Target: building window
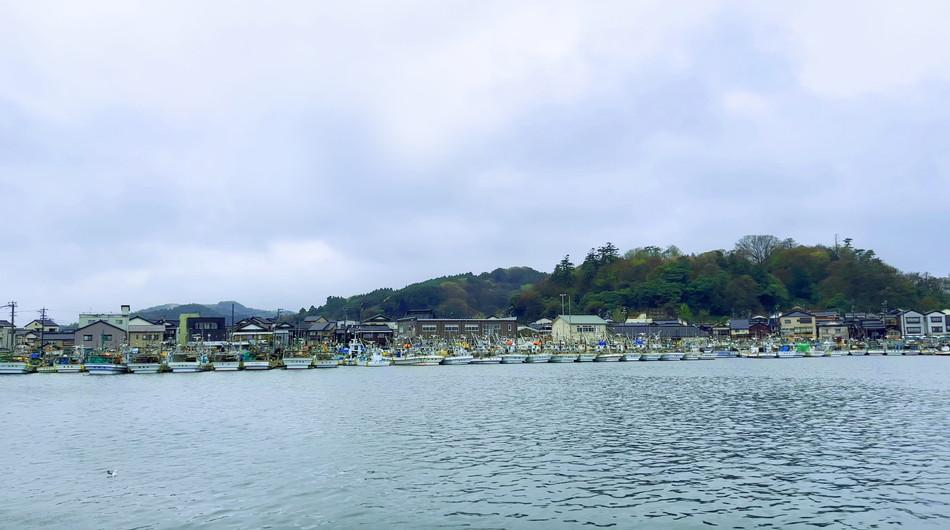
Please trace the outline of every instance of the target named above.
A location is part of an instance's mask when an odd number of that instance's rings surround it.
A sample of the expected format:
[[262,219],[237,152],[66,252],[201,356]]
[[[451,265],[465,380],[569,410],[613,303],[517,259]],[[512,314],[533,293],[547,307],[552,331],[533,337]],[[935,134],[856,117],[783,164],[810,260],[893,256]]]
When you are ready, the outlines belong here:
[[576,329],[577,333],[592,333],[596,330],[595,329],[593,325],[578,325]]
[[906,333],[909,334],[920,334],[921,332],[921,328],[919,327],[908,327]]
[[479,325],[477,324],[466,324],[465,327],[465,331],[468,332],[478,332],[479,330]]
[[103,342],[112,341],[112,335],[110,334],[103,334],[102,337]]
[[800,318],[799,319],[799,323],[803,324],[808,323],[810,324],[812,322],[812,318],[810,317],[802,317]]
[[500,331],[502,325],[498,324],[489,324],[486,326],[489,331]]
[[434,332],[437,330],[437,326],[434,324],[422,324],[421,327],[421,331],[424,332]]
[[931,332],[934,333],[943,333],[943,326],[933,326]]
[[785,319],[784,322],[786,324],[791,324],[791,319]]
[[920,317],[906,317],[906,323],[913,324],[919,324],[921,321]]
[[90,342],[93,340],[93,336],[91,335],[83,335],[83,341]]
[[447,332],[458,332],[460,328],[458,324],[445,324],[444,327],[444,331]]
[[512,330],[512,324],[508,324],[508,328],[507,328],[510,333]]
[[930,319],[932,323],[939,323],[943,322],[944,318],[943,316],[931,316]]

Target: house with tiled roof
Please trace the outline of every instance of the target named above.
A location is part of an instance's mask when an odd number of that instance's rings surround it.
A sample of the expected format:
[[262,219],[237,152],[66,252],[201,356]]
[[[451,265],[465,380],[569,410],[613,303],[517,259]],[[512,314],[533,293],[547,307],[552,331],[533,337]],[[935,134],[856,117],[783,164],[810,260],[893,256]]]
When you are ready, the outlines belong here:
[[795,310],[782,314],[779,318],[780,333],[783,337],[806,338],[813,339],[817,337],[817,330],[816,321],[814,315],[808,312],[801,310]]

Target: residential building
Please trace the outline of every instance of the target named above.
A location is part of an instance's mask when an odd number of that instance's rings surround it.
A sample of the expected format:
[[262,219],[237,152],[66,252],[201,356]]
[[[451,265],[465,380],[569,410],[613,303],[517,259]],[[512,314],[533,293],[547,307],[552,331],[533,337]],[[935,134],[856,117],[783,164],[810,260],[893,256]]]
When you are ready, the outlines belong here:
[[779,319],[780,332],[783,337],[788,337],[814,339],[817,337],[817,329],[814,315],[810,313],[800,310],[795,310],[782,314]]
[[75,333],[72,329],[67,331],[45,332],[42,335],[42,348],[49,350],[62,350],[71,348],[74,345]]
[[51,333],[60,331],[60,326],[52,320],[48,319],[44,320],[36,319],[27,324],[24,328],[31,331],[41,331],[44,333]]
[[939,337],[947,336],[949,334],[947,328],[947,315],[942,311],[934,310],[924,314],[925,324],[925,331],[928,336]]
[[849,340],[850,337],[848,324],[843,320],[825,320],[817,323],[818,336],[818,340],[824,342],[828,341],[836,343],[843,343]]
[[128,327],[129,346],[133,348],[143,348],[149,346],[160,346],[164,340],[164,336],[166,327],[163,323],[150,321],[137,316],[130,319]]
[[926,335],[926,320],[924,314],[920,312],[912,310],[908,310],[898,313],[897,318],[902,338],[914,338]]
[[14,326],[8,321],[4,320],[0,320],[0,351],[13,351],[15,344],[15,333]]
[[730,338],[740,340],[760,340],[769,336],[771,332],[771,330],[768,324],[750,319],[731,319],[729,322],[730,334]]
[[79,328],[85,327],[100,321],[108,323],[126,332],[128,331],[128,327],[130,315],[130,305],[121,305],[119,313],[79,313],[78,324]]
[[96,349],[112,349],[117,348],[127,343],[127,332],[123,329],[110,323],[103,321],[97,321],[81,327],[75,331],[74,344],[80,347]]

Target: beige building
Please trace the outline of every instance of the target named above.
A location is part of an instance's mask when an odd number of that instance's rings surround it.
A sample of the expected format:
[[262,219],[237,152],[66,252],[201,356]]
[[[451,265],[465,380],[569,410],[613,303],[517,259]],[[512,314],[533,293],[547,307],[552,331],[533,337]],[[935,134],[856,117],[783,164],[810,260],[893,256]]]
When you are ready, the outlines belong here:
[[594,315],[559,315],[553,322],[551,328],[551,338],[555,341],[584,341],[605,340],[607,331],[607,322],[598,316]]
[[806,338],[813,339],[817,338],[817,333],[816,318],[810,313],[796,310],[781,315],[779,319],[781,335],[784,337]]

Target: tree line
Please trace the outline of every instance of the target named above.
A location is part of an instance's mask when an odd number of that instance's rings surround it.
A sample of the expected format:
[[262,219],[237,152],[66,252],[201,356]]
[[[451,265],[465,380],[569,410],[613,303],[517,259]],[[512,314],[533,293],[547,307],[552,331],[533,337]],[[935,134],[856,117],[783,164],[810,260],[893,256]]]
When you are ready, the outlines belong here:
[[622,253],[611,243],[590,250],[578,266],[566,255],[549,274],[526,267],[501,268],[477,275],[469,273],[432,279],[398,289],[383,288],[361,295],[347,297],[329,296],[325,304],[300,310],[297,316],[321,315],[331,319],[365,320],[379,314],[392,318],[403,317],[409,309],[432,309],[441,318],[481,318],[493,316],[514,316],[525,324],[543,317],[552,318],[569,307],[574,314],[594,314],[619,320],[645,312],[651,316],[700,321],[774,313],[800,306],[809,309],[879,312],[886,308],[928,310],[950,308],[950,280],[917,273],[904,273],[883,262],[872,250],[856,248],[850,238],[835,246],[807,245],[769,235],[748,235],[737,241],[734,248],[687,255],[675,247],[645,246]]
[[620,320],[631,314],[647,313],[657,317],[672,317],[695,321],[773,313],[799,306],[812,309],[877,312],[885,308],[911,308],[925,311],[950,307],[947,279],[912,273],[904,273],[878,259],[873,250],[854,248],[851,238],[832,247],[800,245],[790,239],[782,240],[772,235],[749,235],[740,239],[731,251],[715,250],[686,256],[674,245],[663,249],[653,246],[632,249],[621,256],[611,243],[590,250],[581,264],[575,266],[567,255],[554,268],[552,274],[512,298],[513,314],[526,321],[560,314],[565,296],[576,314],[595,314]]

